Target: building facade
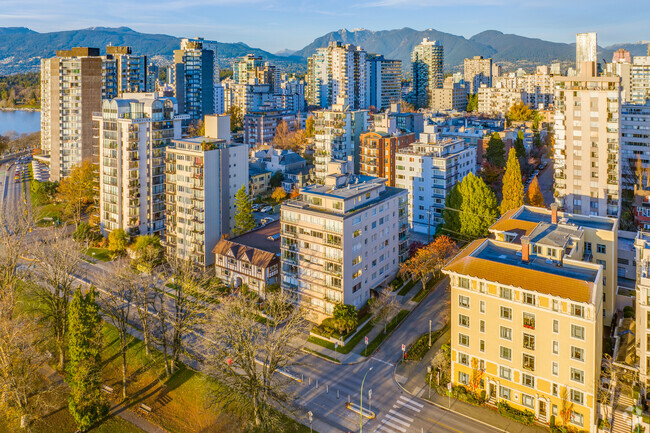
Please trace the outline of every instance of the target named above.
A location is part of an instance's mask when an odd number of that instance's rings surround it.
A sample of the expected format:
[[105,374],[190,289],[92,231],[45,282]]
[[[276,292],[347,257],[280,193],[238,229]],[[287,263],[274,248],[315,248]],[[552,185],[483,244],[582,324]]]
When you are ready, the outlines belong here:
[[295,131],[296,116],[283,110],[271,110],[265,111],[250,112],[245,115],[243,119],[243,127],[244,143],[252,147],[273,143],[278,125],[282,122],[286,122],[290,131]]
[[580,75],[582,71],[583,62],[598,62],[597,53],[597,35],[594,31],[588,33],[578,33],[576,36],[576,71],[577,75]]
[[416,134],[408,132],[402,132],[395,129],[393,132],[377,130],[365,132],[359,136],[360,158],[360,174],[368,176],[380,177],[385,178],[387,186],[395,186],[395,174],[396,152],[414,142]]
[[401,61],[385,59],[383,55],[368,55],[368,77],[369,83],[368,88],[369,96],[368,107],[375,107],[376,111],[381,111],[389,107],[394,103],[398,103],[401,99]]
[[523,92],[515,89],[507,88],[500,82],[496,87],[489,87],[482,83],[478,91],[478,112],[489,115],[505,117],[512,106],[518,102],[522,102],[523,98]]
[[479,88],[484,84],[488,87],[492,87],[492,59],[490,58],[485,59],[481,56],[474,56],[472,59],[468,58],[464,60],[464,80],[467,84],[469,88],[469,93],[473,94],[477,93]]
[[629,100],[630,102],[638,104],[645,104],[650,98],[650,56],[635,56],[631,66],[631,84]]
[[[635,184],[645,189],[647,184],[644,180],[650,181],[647,175],[644,175],[650,167],[650,153],[648,150],[650,147],[650,104],[638,105],[640,104],[622,104],[620,107],[620,160],[622,176],[621,177],[621,189],[634,190]],[[639,162],[643,172],[639,179]]]
[[125,93],[134,93],[151,92],[155,91],[155,87],[150,90],[147,88],[148,70],[147,57],[142,55],[134,55],[130,46],[106,46],[106,54],[102,59],[104,72],[103,77],[103,99],[110,99],[115,98]]
[[425,37],[422,42],[414,47],[411,54],[412,70],[412,103],[417,108],[429,107],[433,89],[438,89],[443,87],[444,69],[443,71],[444,48],[439,41],[432,41]]
[[175,93],[181,113],[189,115],[192,121],[202,120],[205,115],[217,113],[219,104],[216,86],[218,88],[219,72],[216,43],[199,38],[197,39],[182,39],[180,49],[174,51],[175,77]]
[[468,97],[468,90],[467,86],[463,80],[458,82],[454,81],[453,77],[449,77],[444,80],[442,88],[431,90],[431,101],[430,108],[434,110],[445,111],[449,110],[460,111],[464,111],[467,109]]

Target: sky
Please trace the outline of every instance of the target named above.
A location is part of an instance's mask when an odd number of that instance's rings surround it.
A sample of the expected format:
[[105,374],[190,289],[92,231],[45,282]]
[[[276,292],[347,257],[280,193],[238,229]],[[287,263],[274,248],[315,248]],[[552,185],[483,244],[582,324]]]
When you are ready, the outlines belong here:
[[386,30],[407,27],[422,30],[430,28],[468,38],[484,30],[494,30],[558,42],[575,42],[575,33],[593,31],[598,32],[598,45],[605,46],[616,43],[650,40],[647,24],[650,20],[650,3],[646,0],[510,0],[66,0],[0,0],[0,27],[26,27],[39,32],[70,30],[97,26],[112,27],[126,26],[140,32],[169,34],[180,37],[194,37],[199,36],[224,42],[243,42],[251,46],[275,52],[285,49],[300,49],[321,35],[343,28],[352,29]]

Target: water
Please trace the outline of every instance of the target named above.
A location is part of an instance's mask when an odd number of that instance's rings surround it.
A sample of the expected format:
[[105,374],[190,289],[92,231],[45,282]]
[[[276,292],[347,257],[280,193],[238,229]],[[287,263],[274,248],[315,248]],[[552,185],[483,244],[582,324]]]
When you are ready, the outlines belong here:
[[40,111],[26,111],[22,110],[10,111],[0,110],[0,134],[4,134],[9,131],[14,131],[18,133],[32,133],[40,130]]

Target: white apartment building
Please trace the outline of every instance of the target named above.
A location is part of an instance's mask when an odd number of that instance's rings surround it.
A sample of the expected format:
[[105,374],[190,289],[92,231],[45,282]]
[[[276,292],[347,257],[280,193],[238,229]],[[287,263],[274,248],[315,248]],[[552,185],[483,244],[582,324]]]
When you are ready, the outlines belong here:
[[488,87],[486,84],[482,84],[478,90],[478,112],[490,115],[505,116],[513,105],[523,100],[523,91],[505,87],[504,83],[500,80],[495,87]]
[[331,160],[343,160],[353,156],[355,163],[355,172],[359,167],[359,136],[368,129],[368,110],[351,111],[345,99],[339,98],[338,103],[328,110],[320,110],[313,112],[315,123],[314,149],[315,153],[315,171],[316,179],[322,183],[328,173],[328,165]]
[[596,64],[587,62],[581,67],[582,75],[577,77],[556,77],[554,126],[555,142],[555,181],[556,201],[565,211],[580,214],[618,217],[620,209],[621,165],[619,159],[619,123],[620,77],[605,77],[596,75]]
[[282,289],[293,296],[296,301],[307,309],[310,320],[317,322],[331,316],[335,305],[340,302],[361,308],[370,298],[370,290],[380,288],[388,282],[399,269],[400,257],[405,258],[407,253],[408,228],[407,219],[407,191],[385,186],[386,179],[349,174],[351,167],[346,168],[337,174],[328,175],[324,185],[312,185],[301,188],[301,199],[284,201],[281,208]]
[[485,59],[481,56],[474,56],[472,59],[468,58],[464,60],[464,81],[469,85],[469,94],[475,94],[483,84],[488,87],[492,87],[492,58]]
[[522,101],[533,109],[547,109],[552,106],[555,84],[553,80],[553,75],[549,72],[549,68],[545,66],[538,66],[535,74],[518,74],[512,73],[498,77],[493,77],[492,83],[494,87],[498,87],[520,91],[522,94]]
[[411,54],[412,70],[412,103],[418,108],[429,107],[432,91],[443,87],[443,72],[444,48],[439,41],[432,41],[425,37],[422,42],[414,47]]
[[619,124],[620,132],[620,160],[622,176],[621,179],[621,189],[633,190],[636,178],[637,162],[640,159],[643,168],[646,170],[650,168],[650,102],[644,105],[632,104],[622,104],[620,108],[620,120]]
[[165,150],[171,144],[171,140],[181,138],[181,121],[188,116],[177,115],[177,107],[175,98],[163,98],[154,93],[124,93],[123,97],[103,101],[101,112],[93,116],[93,121],[98,124],[99,154],[100,225],[103,235],[117,229],[124,229],[130,236],[157,234],[161,234],[165,225]]
[[242,185],[248,186],[248,145],[233,144],[230,139],[230,115],[205,116],[205,136],[173,140],[173,146],[167,149],[166,166],[166,219],[165,242],[167,254],[182,259],[188,259],[200,266],[207,267],[214,264],[214,247],[222,235],[230,234],[235,226],[235,195]]
[[401,99],[401,61],[385,59],[383,55],[368,55],[368,78],[369,82],[368,89],[369,94],[368,107],[373,106],[378,112],[390,107],[391,104],[398,103]]
[[646,387],[650,387],[650,279],[650,233],[639,231],[635,240],[636,260],[636,295],[635,299],[636,323],[636,346],[637,350],[639,381]]
[[576,74],[581,76],[581,69],[584,62],[598,62],[597,55],[597,34],[593,31],[588,33],[578,33],[576,36]]
[[650,97],[650,56],[634,56],[631,68],[631,83],[630,96],[629,98],[630,102],[638,104],[645,104]]
[[444,110],[464,111],[466,110],[468,101],[468,89],[466,83],[462,80],[458,82],[454,81],[453,77],[449,77],[444,80],[443,88],[437,89],[432,89],[431,92],[430,109],[446,111]]
[[434,126],[427,126],[424,133],[420,134],[419,140],[404,148],[398,149],[396,153],[395,170],[395,186],[409,191],[409,224],[412,230],[419,233],[433,234],[437,225],[443,222],[442,217],[446,197],[455,184],[459,182],[470,172],[474,173],[476,169],[476,146],[466,144],[462,139],[442,139],[432,132]]

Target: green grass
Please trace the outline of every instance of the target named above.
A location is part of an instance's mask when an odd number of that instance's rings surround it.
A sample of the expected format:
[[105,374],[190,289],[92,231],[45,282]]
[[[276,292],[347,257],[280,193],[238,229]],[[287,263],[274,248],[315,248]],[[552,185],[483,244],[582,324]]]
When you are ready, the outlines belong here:
[[409,311],[407,310],[402,310],[386,325],[386,333],[382,332],[374,338],[364,350],[362,353],[363,357],[373,353],[385,339],[401,322],[408,315]]
[[444,276],[439,276],[441,277],[431,279],[427,282],[426,287],[423,287],[411,300],[417,303],[421,302],[426,296],[427,294],[431,292],[434,287],[441,281]]
[[[347,354],[351,352],[354,348],[370,331],[374,325],[371,320],[344,346],[340,346],[336,350],[338,353]],[[321,339],[316,337],[310,336],[308,339],[309,342],[313,343],[334,351],[335,349],[334,344],[329,341]]]
[[412,279],[407,283],[404,286],[398,293],[399,296],[403,296],[407,294],[415,285],[418,282]]
[[[95,259],[100,260],[106,262],[108,262],[112,260],[111,258],[110,251],[105,248],[91,247],[86,251],[86,255]],[[95,255],[92,254],[95,253]]]
[[[409,361],[421,361],[430,349],[429,344],[429,332],[423,334],[412,344],[407,349]],[[450,325],[446,324],[441,328],[431,332],[431,345],[433,345],[442,334],[448,330],[449,326]]]

